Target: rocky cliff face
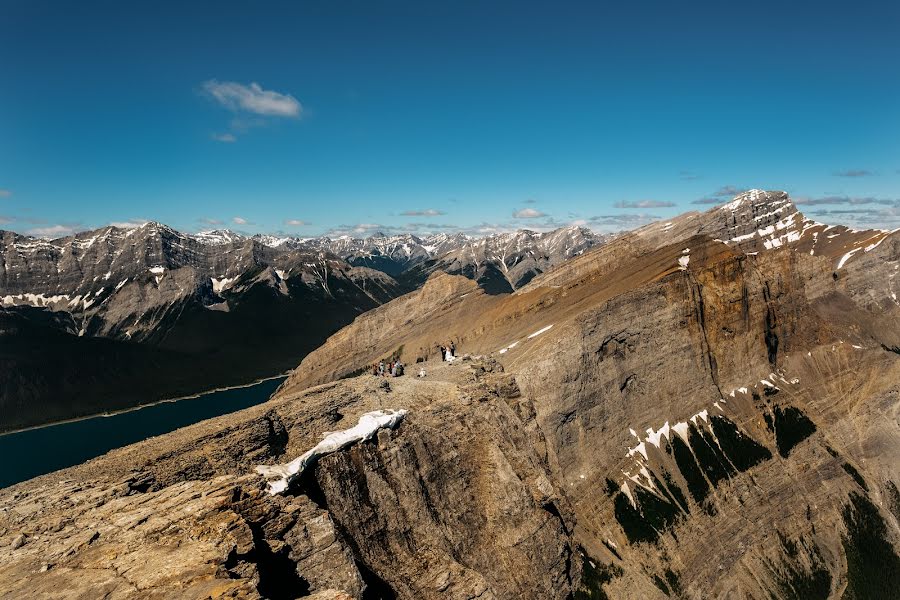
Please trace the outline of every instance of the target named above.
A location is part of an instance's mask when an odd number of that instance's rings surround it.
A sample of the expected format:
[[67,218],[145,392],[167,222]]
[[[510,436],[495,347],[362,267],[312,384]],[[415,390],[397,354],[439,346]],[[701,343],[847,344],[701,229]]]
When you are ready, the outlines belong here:
[[[900,310],[892,284],[900,265],[900,237],[884,232],[821,229],[817,235],[783,194],[757,190],[711,211],[645,227],[567,262],[505,296],[490,295],[466,278],[437,274],[420,290],[362,315],[305,359],[269,403],[114,452],[90,463],[0,491],[0,590],[25,597],[66,581],[74,593],[102,583],[112,595],[291,597],[343,593],[352,598],[888,598],[900,584],[900,358]],[[350,427],[364,411],[400,407],[410,412],[399,428],[325,457],[285,496],[268,497],[252,466],[292,459],[316,444],[323,432]],[[366,375],[328,383],[393,354],[427,375],[386,380]],[[438,361],[432,346],[451,338],[469,358],[448,364]],[[780,246],[770,236],[789,220]]]
[[[350,360],[372,359],[395,352],[404,338],[403,352],[411,362],[429,340],[454,339],[464,352],[497,355],[535,407],[535,420],[546,439],[549,463],[576,515],[575,542],[597,567],[583,572],[601,581],[609,597],[879,597],[878,564],[897,566],[898,529],[895,496],[900,435],[894,423],[900,397],[898,306],[894,285],[900,254],[898,234],[829,227],[806,220],[783,193],[752,191],[706,213],[688,215],[630,233],[539,278],[507,297],[466,296],[436,279],[421,290],[443,291],[441,299],[411,307],[390,304],[362,317],[307,357],[284,386],[291,389],[326,380],[350,368],[341,362],[350,341],[366,340],[371,352]],[[872,544],[868,555],[858,544],[866,538]],[[457,311],[467,317],[443,319]]]

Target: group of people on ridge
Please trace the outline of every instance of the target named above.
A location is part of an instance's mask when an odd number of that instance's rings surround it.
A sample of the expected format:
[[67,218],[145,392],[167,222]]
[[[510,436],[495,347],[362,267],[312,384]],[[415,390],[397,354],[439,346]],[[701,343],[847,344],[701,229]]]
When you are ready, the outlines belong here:
[[446,346],[441,344],[440,348],[439,346],[442,359],[442,361],[452,362],[452,361],[456,356],[456,347],[454,342],[450,341]]
[[373,366],[373,376],[392,377],[402,376],[404,371],[404,364],[398,360],[393,360],[386,363],[382,360]]
[[[372,375],[379,377],[397,377],[403,375],[405,366],[399,359],[395,360],[390,360],[386,362],[382,360],[372,366]],[[439,348],[442,361],[451,362],[456,358],[456,347],[454,342],[450,341],[445,345],[440,345]],[[423,367],[418,373],[418,377],[425,377],[425,371]]]

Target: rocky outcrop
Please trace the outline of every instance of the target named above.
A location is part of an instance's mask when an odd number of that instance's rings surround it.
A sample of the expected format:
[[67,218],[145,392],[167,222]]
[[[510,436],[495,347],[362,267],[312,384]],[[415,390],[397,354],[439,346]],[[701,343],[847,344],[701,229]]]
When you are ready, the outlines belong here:
[[[291,597],[340,592],[351,598],[373,597],[432,598],[566,598],[578,568],[568,534],[573,520],[564,499],[550,478],[541,435],[532,422],[533,410],[505,376],[459,367],[444,374],[433,372],[426,381],[409,378],[393,380],[388,387],[369,377],[316,388],[110,453],[92,462],[0,491],[0,595],[29,597],[61,590],[64,596],[104,593],[112,597]],[[402,406],[410,412],[397,430],[382,429],[374,439],[324,457],[287,495],[269,496],[262,478],[251,474],[253,465],[295,455],[312,446],[323,431],[356,422],[358,415],[380,406]]]

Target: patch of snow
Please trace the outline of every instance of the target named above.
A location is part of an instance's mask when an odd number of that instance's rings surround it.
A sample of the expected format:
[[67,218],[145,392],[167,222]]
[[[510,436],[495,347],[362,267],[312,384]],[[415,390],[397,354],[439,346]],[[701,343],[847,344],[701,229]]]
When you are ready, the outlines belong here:
[[46,296],[42,293],[41,294],[23,293],[24,294],[8,295],[0,298],[0,305],[6,306],[24,304],[40,307],[47,307],[64,301],[71,304],[69,296],[65,294]]
[[888,236],[886,235],[880,239],[876,242],[867,246],[864,248],[864,252],[868,252],[878,247]]
[[670,426],[667,420],[659,430],[655,431],[651,428],[646,429],[647,437],[644,439],[658,448],[660,448],[661,439],[664,435],[668,441]]
[[646,446],[644,442],[640,442],[638,445],[633,448],[629,449],[627,456],[632,457],[639,452],[647,461],[648,457],[646,449]]
[[844,255],[840,260],[837,265],[837,269],[841,269],[846,262],[857,252],[861,249],[859,248],[855,248]]
[[688,438],[689,426],[687,422],[680,422],[672,425],[671,429],[686,443],[688,443]]
[[625,494],[625,495],[629,500],[633,507],[637,509],[636,504],[629,487],[627,482],[623,482],[621,488],[621,492]]
[[549,330],[553,327],[553,324],[551,324],[527,336],[529,340],[530,339],[536,337],[544,333]]
[[498,351],[501,355],[512,349],[516,347],[519,343],[518,341],[512,343],[506,347]]
[[237,278],[236,277],[232,278],[223,278],[219,279],[215,278],[211,278],[211,281],[214,293],[218,294],[220,293],[229,287],[235,282]]
[[367,412],[361,416],[356,426],[349,429],[329,433],[315,446],[294,460],[284,464],[276,465],[261,465],[256,467],[256,472],[264,476],[268,480],[268,492],[273,495],[286,491],[294,480],[304,472],[306,468],[320,457],[337,451],[358,441],[366,441],[370,439],[382,428],[395,429],[409,412],[404,409],[395,410],[389,409]]

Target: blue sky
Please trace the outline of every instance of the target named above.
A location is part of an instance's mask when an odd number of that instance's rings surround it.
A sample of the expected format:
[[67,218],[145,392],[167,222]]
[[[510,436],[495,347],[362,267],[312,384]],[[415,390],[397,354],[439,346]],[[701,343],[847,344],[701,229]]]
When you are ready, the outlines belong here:
[[788,190],[817,220],[861,226],[900,227],[900,3],[632,3],[604,6],[600,3],[382,2],[48,2],[40,0],[0,0],[0,227],[45,236],[127,221],[159,220],[188,232],[216,227],[304,235],[462,229],[471,232],[584,223],[601,230],[628,228],[727,199],[731,191],[752,187]]

